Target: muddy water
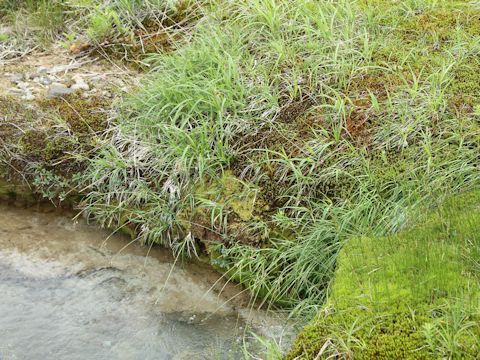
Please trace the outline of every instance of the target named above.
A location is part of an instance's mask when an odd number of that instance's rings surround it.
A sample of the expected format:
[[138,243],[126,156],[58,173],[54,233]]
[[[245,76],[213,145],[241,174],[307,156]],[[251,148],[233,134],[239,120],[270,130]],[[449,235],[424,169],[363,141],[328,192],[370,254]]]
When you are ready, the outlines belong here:
[[215,272],[199,264],[179,265],[172,267],[173,261],[167,252],[156,248],[150,249],[132,244],[125,248],[129,240],[121,236],[113,236],[81,221],[75,223],[71,221],[71,214],[8,207],[0,204],[0,359],[240,359],[240,348],[246,323],[250,324],[258,331],[273,334],[281,334],[282,326],[261,312],[248,310],[247,298],[238,288],[224,283]]

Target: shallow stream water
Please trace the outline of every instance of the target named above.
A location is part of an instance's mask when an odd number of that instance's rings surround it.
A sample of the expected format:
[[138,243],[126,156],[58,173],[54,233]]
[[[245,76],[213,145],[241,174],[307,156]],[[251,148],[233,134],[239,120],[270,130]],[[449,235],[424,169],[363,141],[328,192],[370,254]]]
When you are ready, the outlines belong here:
[[129,239],[118,235],[114,236],[82,221],[72,222],[72,214],[60,214],[56,211],[41,209],[23,209],[0,204],[0,359],[183,359],[241,359],[241,347],[246,335],[245,326],[267,335],[279,335],[283,330],[283,323],[262,311],[250,310],[246,294],[232,284],[226,284],[215,272],[200,264],[175,265],[167,250],[156,248],[150,249],[129,243]]

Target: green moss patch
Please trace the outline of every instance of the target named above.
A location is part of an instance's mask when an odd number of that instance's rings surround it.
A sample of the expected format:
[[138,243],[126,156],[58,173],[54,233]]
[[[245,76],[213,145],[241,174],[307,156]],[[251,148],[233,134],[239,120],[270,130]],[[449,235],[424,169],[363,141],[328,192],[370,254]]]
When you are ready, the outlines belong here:
[[[445,42],[454,40],[459,36],[465,35],[476,36],[480,36],[480,23],[477,10],[473,7],[464,4],[460,5],[456,5],[446,4],[451,6],[443,8],[436,8],[432,10],[423,12],[410,18],[404,22],[402,28],[407,36],[411,38],[425,37],[431,40],[439,42]],[[441,44],[437,44],[439,47]]]
[[476,106],[480,105],[480,62],[477,56],[470,56],[455,66],[452,70],[453,76],[453,80],[449,87],[449,91],[451,95],[450,102],[456,109],[463,110],[470,113]]
[[376,238],[356,238],[347,243],[339,255],[338,266],[327,306],[301,333],[287,359],[318,359],[330,356],[352,356],[356,359],[394,359],[477,358],[480,354],[480,269],[478,262],[480,247],[480,191],[452,198],[423,219],[414,227],[395,236]]

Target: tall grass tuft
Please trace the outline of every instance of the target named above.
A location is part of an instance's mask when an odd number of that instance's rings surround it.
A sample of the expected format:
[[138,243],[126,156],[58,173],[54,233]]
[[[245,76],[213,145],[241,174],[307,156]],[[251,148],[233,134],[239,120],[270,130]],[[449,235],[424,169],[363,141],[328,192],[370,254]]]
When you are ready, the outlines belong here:
[[[218,1],[203,9],[203,17],[187,42],[178,43],[174,52],[156,54],[149,59],[151,73],[138,92],[126,100],[118,123],[83,179],[88,193],[85,209],[106,224],[133,228],[142,241],[167,244],[175,251],[194,254],[198,245],[197,227],[205,228],[205,238],[213,263],[252,291],[254,295],[301,310],[322,302],[332,275],[338,250],[353,234],[378,235],[393,232],[406,225],[417,204],[432,205],[445,194],[479,186],[479,135],[477,114],[455,106],[456,70],[466,54],[478,51],[479,37],[471,37],[464,43],[445,42],[439,51],[437,43],[426,48],[433,56],[426,57],[421,47],[432,38],[404,32],[406,18],[419,11],[429,12],[439,4],[421,0],[391,6],[384,14],[364,2],[338,1],[314,1],[254,0],[245,2]],[[255,193],[255,209],[246,215],[239,212],[239,196],[226,196],[225,176],[232,176],[242,183],[246,193]]]

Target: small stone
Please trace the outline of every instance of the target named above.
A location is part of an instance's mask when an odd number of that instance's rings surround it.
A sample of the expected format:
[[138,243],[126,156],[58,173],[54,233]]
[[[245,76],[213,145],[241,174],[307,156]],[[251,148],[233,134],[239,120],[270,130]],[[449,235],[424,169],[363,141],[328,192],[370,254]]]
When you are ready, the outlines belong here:
[[39,83],[43,85],[49,85],[53,82],[47,77],[41,77]]
[[52,98],[53,97],[60,97],[71,94],[75,91],[74,90],[69,88],[63,84],[57,83],[53,83],[49,88],[48,93],[48,97]]
[[7,88],[7,93],[11,94],[12,95],[23,95],[25,93],[24,90],[16,88],[9,88],[8,90]]
[[28,90],[29,86],[30,85],[26,82],[18,82],[17,85],[18,88],[24,90]]
[[20,98],[22,98],[22,99],[27,101],[31,101],[35,100],[35,96],[33,94],[29,93],[28,93]]
[[84,82],[78,82],[76,83],[70,87],[71,89],[76,91],[77,90],[82,90],[86,91],[90,90],[90,88],[88,84]]
[[77,74],[76,74],[72,76],[72,80],[77,83],[80,82],[84,82],[84,80],[82,76],[83,75]]
[[44,66],[40,66],[37,70],[37,73],[40,74],[46,74],[48,72],[48,68]]
[[13,83],[18,83],[23,81],[24,79],[24,75],[20,73],[15,73],[10,76],[10,81]]

